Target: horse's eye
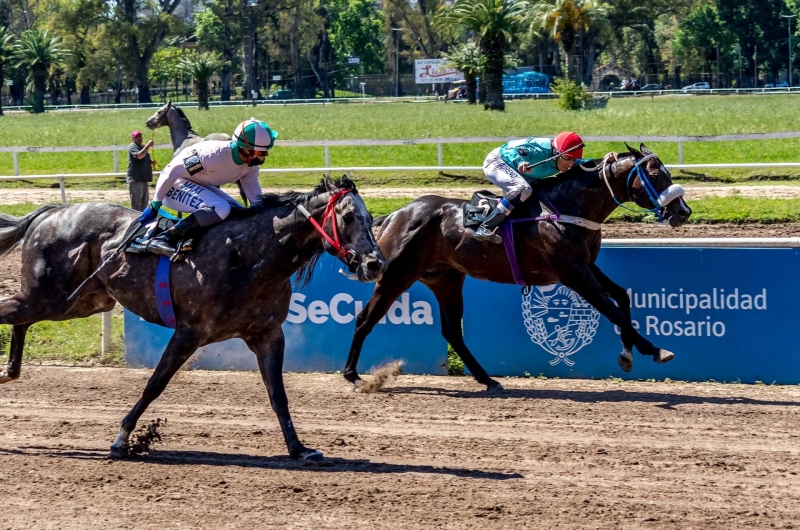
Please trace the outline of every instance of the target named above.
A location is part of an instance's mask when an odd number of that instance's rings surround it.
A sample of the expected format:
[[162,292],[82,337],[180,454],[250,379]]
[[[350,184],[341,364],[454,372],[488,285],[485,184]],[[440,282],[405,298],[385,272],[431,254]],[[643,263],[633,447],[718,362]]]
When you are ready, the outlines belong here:
[[344,224],[350,224],[355,220],[355,216],[353,212],[349,212],[342,217]]

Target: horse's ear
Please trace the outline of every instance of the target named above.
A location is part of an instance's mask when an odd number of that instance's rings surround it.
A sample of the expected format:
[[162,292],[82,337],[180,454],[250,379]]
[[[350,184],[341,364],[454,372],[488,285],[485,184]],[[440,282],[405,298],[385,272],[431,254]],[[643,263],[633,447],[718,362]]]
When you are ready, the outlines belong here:
[[630,153],[637,159],[642,158],[643,156],[641,152],[634,148],[630,146],[626,142],[624,143]]
[[341,183],[343,188],[352,189],[350,190],[355,189],[355,185],[353,181],[345,174],[344,174],[341,179]]
[[171,99],[169,99],[166,106],[168,108],[170,108],[172,104]]
[[327,175],[323,175],[323,177],[322,182],[327,192],[331,192],[332,184],[330,179]]
[[643,155],[648,155],[652,154],[652,150],[651,152],[642,142],[640,145],[640,150]]

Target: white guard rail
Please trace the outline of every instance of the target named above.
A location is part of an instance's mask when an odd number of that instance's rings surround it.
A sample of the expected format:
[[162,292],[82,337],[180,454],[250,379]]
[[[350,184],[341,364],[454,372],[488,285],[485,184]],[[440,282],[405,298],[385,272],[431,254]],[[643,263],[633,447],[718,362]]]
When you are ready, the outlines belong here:
[[[464,137],[460,138],[427,138],[404,140],[364,140],[276,141],[277,146],[294,147],[324,147],[324,166],[300,168],[262,168],[260,173],[333,173],[403,171],[481,171],[481,166],[444,166],[443,145],[472,143],[501,144],[521,137]],[[104,178],[126,176],[119,169],[119,152],[127,152],[127,146],[113,145],[107,146],[57,147],[0,147],[0,153],[13,153],[14,175],[0,176],[0,180],[10,180],[57,179],[60,184],[62,201],[66,203],[65,180],[69,178]],[[666,143],[677,143],[679,164],[666,165],[670,169],[739,169],[762,168],[800,168],[800,162],[730,163],[698,164],[684,164],[683,143],[783,139],[800,138],[800,131],[708,136],[593,136],[589,135],[582,137],[587,141],[595,142]],[[365,146],[404,146],[437,144],[437,166],[330,166],[330,147]],[[33,175],[20,175],[19,153],[57,153],[62,152],[113,152],[114,171],[97,173],[64,173]],[[172,144],[158,144],[158,149],[172,149]]]

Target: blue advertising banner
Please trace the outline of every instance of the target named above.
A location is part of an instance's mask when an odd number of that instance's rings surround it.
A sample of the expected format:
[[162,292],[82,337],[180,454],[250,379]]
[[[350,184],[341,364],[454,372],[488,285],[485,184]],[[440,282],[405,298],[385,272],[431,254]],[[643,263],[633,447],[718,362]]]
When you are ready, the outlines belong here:
[[[650,357],[635,353],[632,373],[626,375],[617,364],[617,355],[622,351],[618,329],[575,293],[560,285],[533,287],[529,296],[523,296],[518,287],[468,279],[465,286],[464,339],[489,374],[603,378],[613,376],[638,379],[663,378],[698,381],[706,380],[800,384],[800,358],[795,333],[798,329],[796,306],[800,293],[794,273],[800,263],[796,249],[671,248],[603,248],[597,263],[606,274],[629,291],[635,328],[656,346],[675,352],[675,358],[667,364],[655,364]],[[488,314],[483,308],[489,298],[503,300]]]
[[[617,329],[579,296],[561,285],[535,287],[524,297],[517,286],[494,284],[468,278],[465,284],[464,332],[468,346],[490,375],[544,375],[552,377],[617,377],[755,382],[791,384],[800,383],[800,365],[794,333],[797,329],[795,305],[800,298],[800,284],[792,276],[800,262],[797,248],[612,248],[602,249],[598,263],[605,273],[629,291],[635,327],[653,344],[675,352],[675,360],[657,366],[650,357],[634,353],[634,370],[627,375],[617,365],[617,356],[622,350]],[[354,282],[336,273],[339,263],[327,255],[320,263],[312,283],[304,291],[294,294],[285,328],[287,371],[342,371],[348,353],[355,317],[371,296],[374,285]],[[416,283],[392,308],[389,314],[366,340],[359,366],[362,371],[389,360],[404,359],[406,373],[445,374],[446,342],[441,338],[438,305],[430,290]],[[173,331],[144,322],[126,312],[126,345],[128,362],[135,366],[154,366]],[[208,346],[196,355],[195,368],[256,370],[255,358],[240,340]]]
[[[355,317],[371,297],[375,283],[365,284],[351,280],[336,272],[342,266],[339,261],[326,255],[317,265],[312,283],[302,291],[293,293],[288,317],[283,326],[286,344],[284,368],[288,371],[309,372],[314,371],[333,372],[344,368],[355,326]],[[406,373],[446,374],[447,345],[441,335],[438,306],[432,293],[424,285],[416,284],[395,302],[387,315],[367,338],[359,364],[361,372],[389,361],[403,359]],[[174,330],[146,322],[126,310],[125,315],[125,334],[126,360],[129,365],[139,367],[152,367],[156,365]],[[255,357],[242,340],[234,339],[200,348],[191,361],[193,369],[258,370]]]

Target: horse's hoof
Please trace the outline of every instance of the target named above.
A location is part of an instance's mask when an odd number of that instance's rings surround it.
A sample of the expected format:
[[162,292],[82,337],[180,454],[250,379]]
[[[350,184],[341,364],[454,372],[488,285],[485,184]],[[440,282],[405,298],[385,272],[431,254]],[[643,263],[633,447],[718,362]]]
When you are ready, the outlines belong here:
[[0,384],[6,383],[13,380],[17,379],[17,377],[14,377],[10,376],[6,373],[2,373],[1,375],[0,373]]
[[493,382],[487,386],[487,393],[490,394],[502,394],[504,391],[504,387],[499,383],[495,381]]
[[618,357],[618,363],[622,370],[629,373],[632,369],[633,363],[632,359],[628,358],[625,354],[620,354]]
[[321,465],[324,461],[324,457],[322,452],[315,450],[307,449],[300,454],[304,465]]
[[359,393],[363,391],[362,387],[364,383],[364,381],[363,380],[359,378],[353,382],[353,391]]
[[124,459],[129,457],[129,452],[127,446],[119,446],[111,445],[110,448],[109,458],[114,459]]
[[670,351],[662,349],[659,349],[654,358],[654,362],[659,363],[665,363],[671,361],[675,357],[674,353]]

